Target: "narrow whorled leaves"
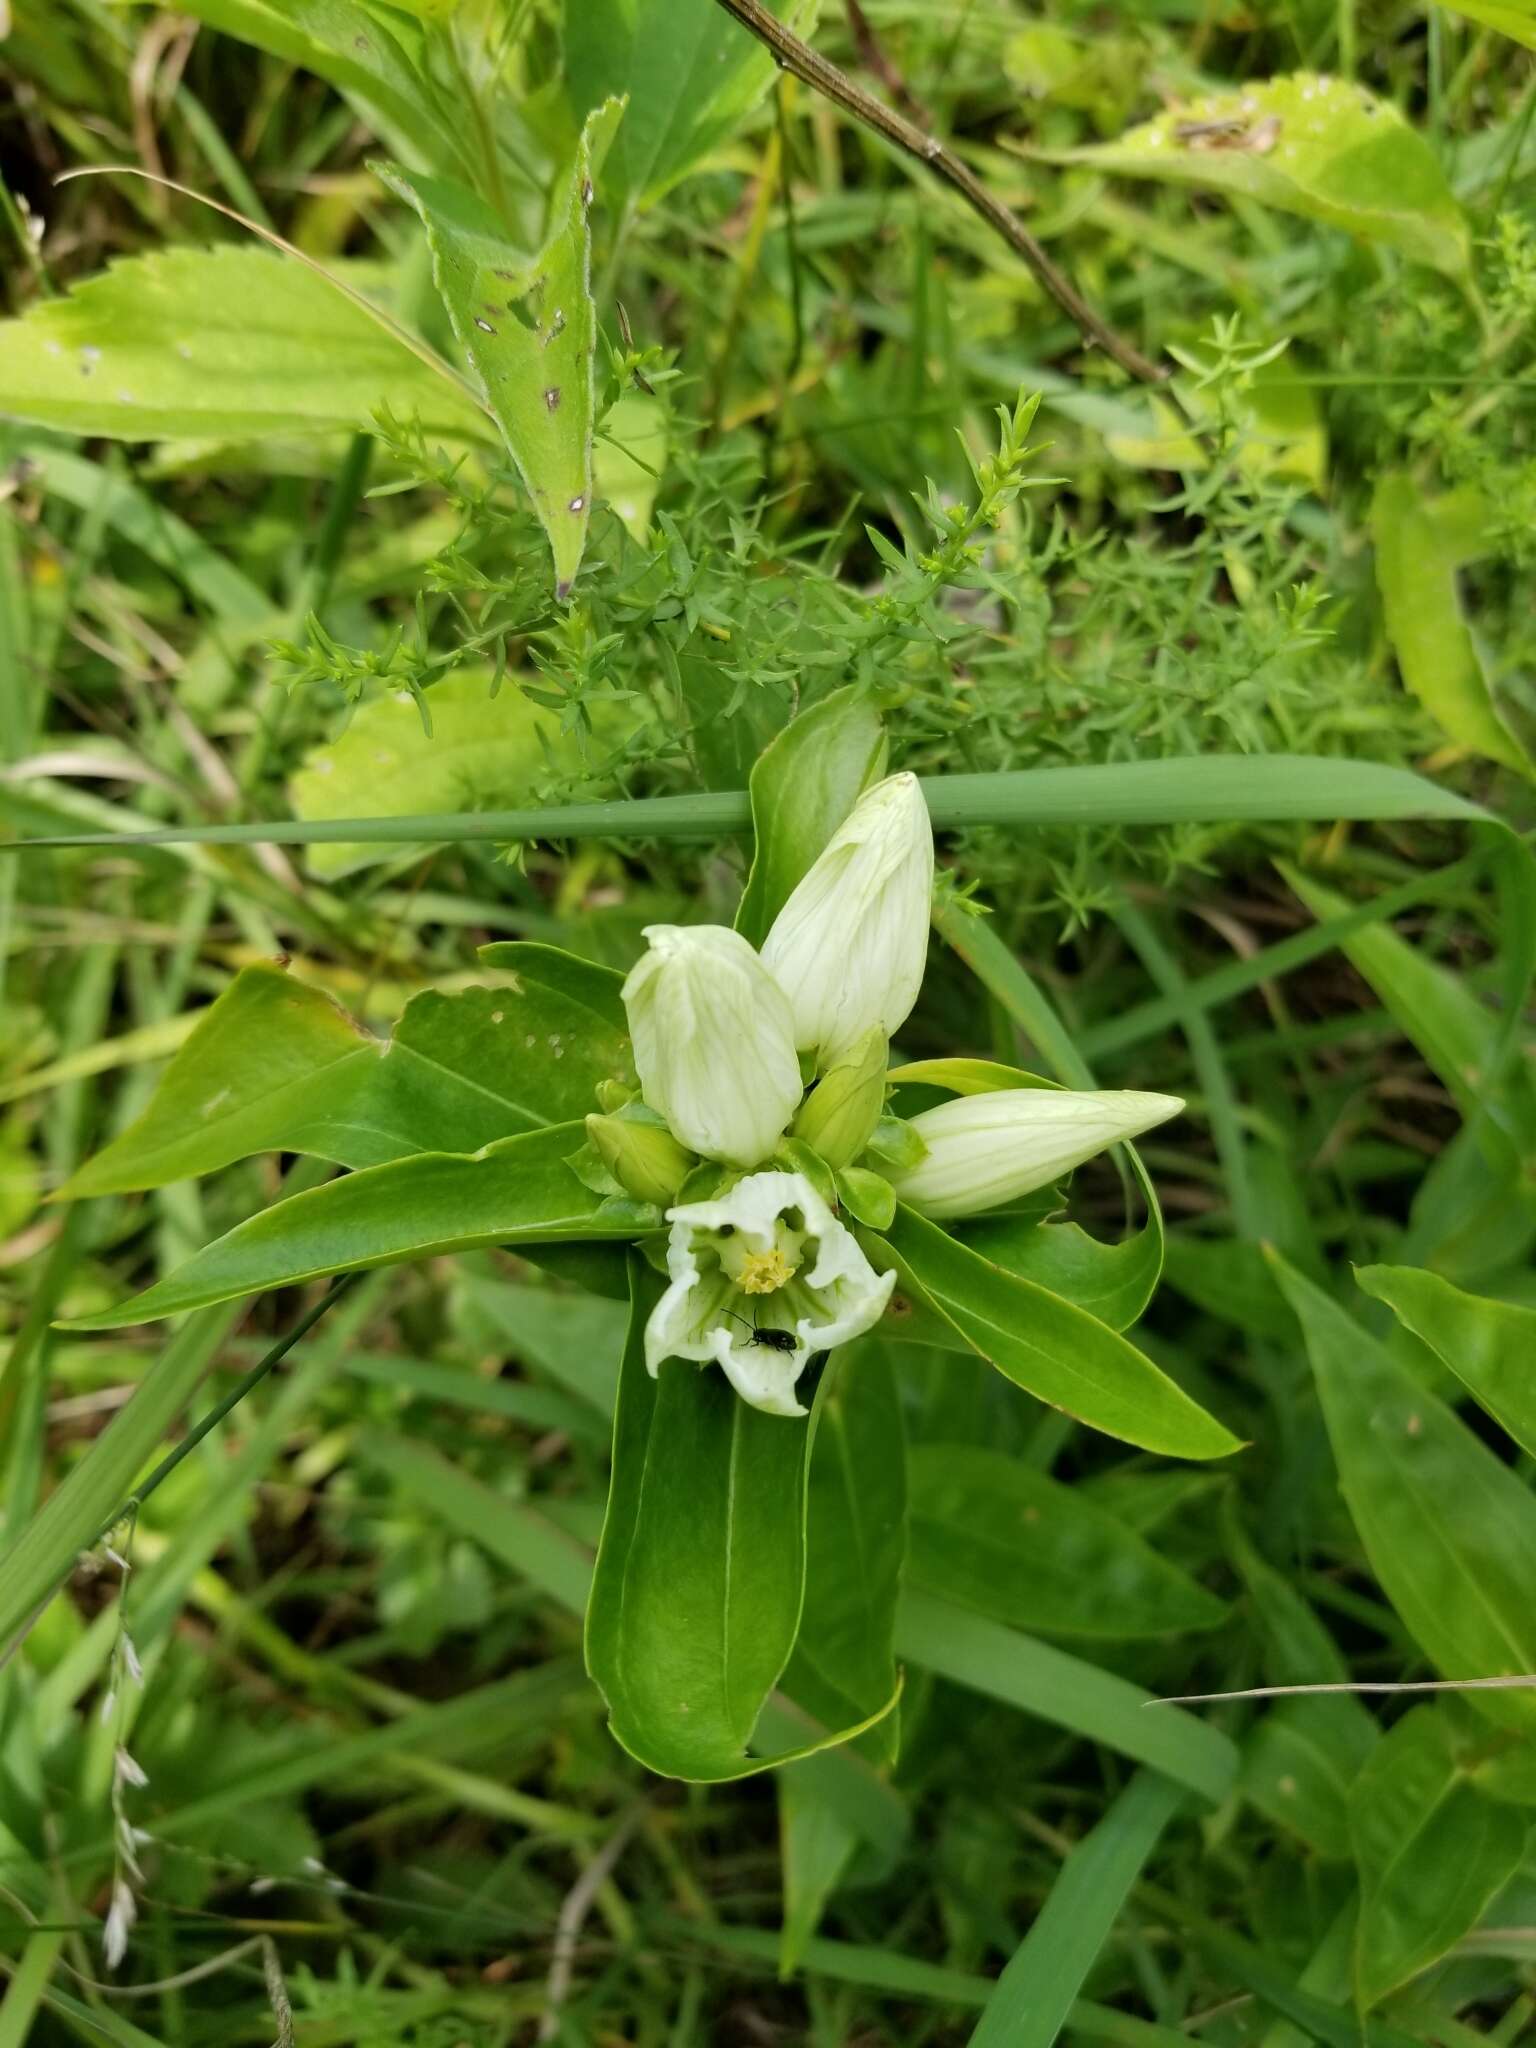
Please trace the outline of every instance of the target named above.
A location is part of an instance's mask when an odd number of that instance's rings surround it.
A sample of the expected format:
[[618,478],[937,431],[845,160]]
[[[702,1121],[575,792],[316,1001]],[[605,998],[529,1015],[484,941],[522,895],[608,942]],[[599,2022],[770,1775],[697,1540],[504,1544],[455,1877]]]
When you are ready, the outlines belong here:
[[1237,1439],[1121,1335],[1048,1289],[992,1264],[900,1204],[885,1237],[864,1240],[878,1266],[898,1268],[898,1291],[915,1292],[948,1320],[970,1345],[1006,1376],[1043,1401],[1108,1434],[1167,1455],[1200,1458],[1220,1457],[1239,1447]]
[[[702,1782],[735,1779],[786,1759],[747,1754],[759,1717],[794,1648],[805,1588],[807,1479],[815,1438],[814,1422],[771,1417],[741,1401],[720,1371],[667,1360],[654,1380],[645,1369],[644,1325],[660,1289],[655,1276],[632,1258],[633,1310],[615,1418],[612,1479],[586,1622],[587,1667],[608,1704],[612,1733],[637,1759],[661,1774]],[[807,1752],[857,1731],[846,1727],[813,1738]]]
[[1225,88],[1167,110],[1112,142],[1060,153],[1055,160],[1082,163],[1123,174],[1237,194],[1395,246],[1417,260],[1459,277],[1468,271],[1470,241],[1465,218],[1431,147],[1391,104],[1346,80],[1305,73]]
[[567,592],[582,558],[592,501],[593,359],[597,324],[589,282],[591,169],[621,110],[611,100],[590,115],[570,171],[554,199],[549,240],[532,259],[513,245],[495,214],[472,191],[452,180],[389,166],[378,166],[381,177],[417,210],[425,226],[437,285],[459,342],[476,374],[551,544],[558,591]]
[[[1377,1580],[1411,1635],[1445,1678],[1536,1674],[1536,1497],[1528,1486],[1320,1289],[1277,1258],[1277,1276],[1302,1325],[1344,1494]],[[1488,1690],[1467,1695],[1480,1711],[1507,1725],[1536,1729],[1536,1692]]]

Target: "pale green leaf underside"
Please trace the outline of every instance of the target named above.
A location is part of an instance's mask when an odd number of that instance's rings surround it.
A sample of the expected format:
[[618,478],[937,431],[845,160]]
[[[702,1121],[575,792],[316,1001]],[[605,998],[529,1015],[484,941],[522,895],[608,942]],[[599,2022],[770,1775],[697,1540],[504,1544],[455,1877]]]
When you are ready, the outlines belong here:
[[1346,81],[1309,74],[1296,74],[1210,93],[1167,111],[1110,142],[1052,155],[1050,160],[1086,164],[1111,172],[1236,194],[1394,246],[1408,256],[1459,277],[1468,270],[1470,242],[1466,220],[1430,147],[1389,103]]
[[445,372],[439,373],[335,286],[303,264],[251,246],[202,249],[173,248],[119,261],[61,298],[39,302],[21,319],[0,323],[0,410],[18,418],[83,434],[124,439],[261,436],[364,429],[379,405],[454,439],[486,438],[489,424],[470,396]]

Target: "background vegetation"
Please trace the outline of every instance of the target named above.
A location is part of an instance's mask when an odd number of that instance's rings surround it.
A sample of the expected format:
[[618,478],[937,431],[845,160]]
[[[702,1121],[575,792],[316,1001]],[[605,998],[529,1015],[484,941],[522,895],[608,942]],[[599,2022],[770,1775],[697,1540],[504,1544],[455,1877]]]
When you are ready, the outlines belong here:
[[[266,1156],[144,1196],[46,1200],[144,1105],[161,1065],[240,966],[279,955],[382,1034],[418,988],[474,983],[477,942],[534,937],[623,967],[650,920],[730,919],[743,847],[658,836],[402,847],[196,843],[210,825],[733,790],[795,709],[852,680],[879,693],[898,766],[943,773],[1240,755],[1274,800],[1146,811],[1114,775],[1082,816],[944,831],[940,939],[904,1051],[1013,1059],[1070,1080],[1182,1093],[1189,1112],[1143,1148],[1170,1223],[1166,1279],[1137,1340],[1248,1446],[1222,1466],[1176,1466],[1091,1435],[960,1356],[893,1344],[910,1452],[900,1760],[860,1775],[860,1823],[829,1832],[811,1768],[704,1791],[648,1777],[612,1743],[580,1661],[581,1557],[600,1515],[622,1313],[495,1253],[372,1274],[71,1578],[0,1675],[0,2043],[327,2044],[1100,2041],[1132,2048],[1516,2042],[1536,2009],[1531,1694],[1245,1700],[1184,1714],[1144,1694],[1536,1672],[1531,1089],[1515,1034],[1531,968],[1527,742],[1532,731],[1536,90],[1528,6],[1161,0],[1110,11],[1067,0],[824,0],[814,45],[959,153],[1130,343],[1176,371],[1172,392],[1141,389],[1092,348],[984,222],[694,0],[467,0],[457,9],[200,0],[175,16],[74,0],[17,0],[0,52],[9,312],[0,340],[0,827],[22,837],[167,824],[195,835],[175,848],[0,855],[0,1487],[12,1542],[164,1355],[183,1386],[118,1491],[306,1307],[296,1290],[161,1329],[85,1339],[49,1327],[112,1302],[320,1168]],[[368,165],[453,159],[530,251],[558,209],[583,118],[611,91],[630,97],[592,198],[597,480],[579,569],[465,399],[200,193],[339,274],[462,367],[409,192]],[[1404,766],[1486,811],[1351,822],[1350,774]],[[109,1982],[96,1924],[128,1877],[139,1919]],[[1077,1213],[1113,1236],[1123,1197],[1109,1169],[1078,1177]],[[360,23],[404,52],[409,91],[370,58]],[[1337,783],[1286,781],[1288,755],[1336,757]],[[942,1495],[960,1474],[976,1519],[963,1541]]]

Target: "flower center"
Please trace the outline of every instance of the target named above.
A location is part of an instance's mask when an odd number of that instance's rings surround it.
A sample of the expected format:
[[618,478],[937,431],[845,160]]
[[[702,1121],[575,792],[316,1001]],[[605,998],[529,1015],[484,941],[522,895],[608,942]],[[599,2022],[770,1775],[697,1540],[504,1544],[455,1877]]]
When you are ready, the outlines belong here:
[[763,1295],[775,1292],[791,1279],[797,1268],[777,1246],[767,1251],[751,1252],[744,1256],[736,1283],[745,1294]]

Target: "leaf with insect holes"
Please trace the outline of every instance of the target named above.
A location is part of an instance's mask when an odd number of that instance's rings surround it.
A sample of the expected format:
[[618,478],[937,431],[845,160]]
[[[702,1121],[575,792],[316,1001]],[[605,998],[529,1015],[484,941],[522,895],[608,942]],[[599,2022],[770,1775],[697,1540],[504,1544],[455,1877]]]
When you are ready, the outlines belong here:
[[589,283],[591,170],[623,108],[620,102],[608,101],[588,118],[573,165],[552,209],[553,230],[543,249],[531,260],[510,243],[498,218],[476,195],[454,181],[384,165],[374,166],[381,178],[419,213],[426,230],[435,279],[458,340],[474,369],[551,545],[559,596],[567,595],[583,555],[593,492],[593,362],[597,323]]
[[1086,165],[1109,172],[1237,194],[1395,246],[1410,257],[1456,277],[1466,277],[1471,256],[1467,222],[1432,149],[1390,104],[1345,80],[1300,73],[1218,91],[1162,113],[1110,143],[1042,154],[1048,161]]
[[420,356],[350,294],[377,284],[376,267],[341,264],[325,275],[261,248],[225,247],[206,250],[175,247],[120,261],[60,298],[40,301],[21,318],[0,323],[0,413],[79,434],[135,441],[172,436],[249,438],[365,429],[379,405],[458,440],[488,438],[490,423],[457,377]]

